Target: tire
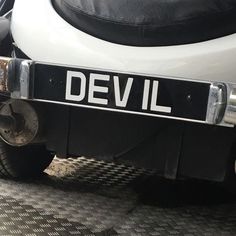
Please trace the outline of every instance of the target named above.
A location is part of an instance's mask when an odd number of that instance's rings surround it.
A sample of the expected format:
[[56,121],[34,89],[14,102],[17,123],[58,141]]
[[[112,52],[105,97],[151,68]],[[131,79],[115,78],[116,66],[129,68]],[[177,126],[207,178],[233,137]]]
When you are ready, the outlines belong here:
[[35,177],[41,175],[45,169],[49,166],[53,159],[54,155],[46,150],[45,146],[41,145],[32,145],[21,147],[15,147],[11,146],[0,140],[0,177],[15,178]]

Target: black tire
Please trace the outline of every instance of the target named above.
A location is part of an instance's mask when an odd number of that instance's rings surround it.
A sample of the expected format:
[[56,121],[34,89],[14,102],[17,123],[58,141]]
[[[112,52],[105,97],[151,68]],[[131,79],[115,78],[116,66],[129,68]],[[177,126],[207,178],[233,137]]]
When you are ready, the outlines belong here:
[[41,145],[32,145],[21,147],[15,147],[11,146],[0,140],[0,176],[2,177],[15,178],[34,177],[38,176],[49,166],[53,159],[54,155],[46,150],[45,146]]

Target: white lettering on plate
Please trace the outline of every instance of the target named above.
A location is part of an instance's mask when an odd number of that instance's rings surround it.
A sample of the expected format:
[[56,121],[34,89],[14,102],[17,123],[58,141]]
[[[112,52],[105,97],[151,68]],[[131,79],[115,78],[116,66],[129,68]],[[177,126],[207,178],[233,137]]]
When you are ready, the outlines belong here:
[[152,97],[151,100],[151,111],[154,111],[166,113],[171,113],[171,107],[169,107],[157,105],[158,90],[159,86],[159,82],[157,81],[153,81]]
[[124,92],[123,98],[121,98],[121,91],[120,87],[119,78],[118,76],[114,76],[113,78],[114,82],[114,86],[115,100],[116,106],[121,107],[126,107],[129,97],[133,82],[133,78],[128,78],[128,79]]
[[[109,101],[108,99],[109,89],[111,86],[98,85],[99,81],[109,82],[113,82],[114,88],[114,99],[116,107],[121,107],[126,108],[131,94],[134,80],[133,78],[128,78],[125,86],[122,89],[120,83],[120,78],[117,76],[110,77],[110,75],[104,74],[91,73],[89,77],[89,81],[87,83],[87,79],[84,73],[72,71],[67,71],[66,92],[65,100],[80,102],[86,98],[86,91],[88,92],[88,103],[102,105],[108,105]],[[158,105],[158,101],[159,81],[154,80],[151,85],[151,80],[145,79],[143,88],[142,98],[142,104],[139,105],[142,110],[149,110],[154,112],[171,113],[172,109],[171,107]],[[76,92],[79,94],[72,94],[72,80],[80,80],[80,89]],[[122,97],[121,90],[124,91]],[[87,90],[85,86],[89,86]],[[102,98],[99,94],[104,96]],[[150,101],[150,107],[149,104],[149,99]]]
[[143,110],[147,110],[148,108],[149,93],[150,89],[150,80],[145,80],[144,84],[143,97],[142,108]]
[[110,76],[108,75],[97,74],[91,73],[90,76],[89,90],[88,101],[90,103],[92,103],[104,105],[108,105],[108,100],[106,99],[100,98],[96,98],[95,96],[95,92],[102,93],[108,93],[108,87],[99,86],[95,85],[95,82],[98,81],[108,81],[110,80]]
[[[70,71],[67,72],[66,90],[66,100],[76,101],[78,102],[82,101],[85,97],[86,89],[86,78],[84,74],[80,72]],[[78,95],[73,95],[71,94],[72,86],[72,79],[79,79],[80,81],[80,91]]]

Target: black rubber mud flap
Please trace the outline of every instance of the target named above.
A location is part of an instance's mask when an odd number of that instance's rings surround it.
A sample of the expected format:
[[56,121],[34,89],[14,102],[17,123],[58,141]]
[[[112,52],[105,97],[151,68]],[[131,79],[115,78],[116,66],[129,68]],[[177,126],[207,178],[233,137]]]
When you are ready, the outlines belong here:
[[184,128],[184,123],[180,122],[172,121],[168,121],[168,126],[156,133],[144,141],[128,152],[120,156],[116,157],[116,161],[129,163],[138,167],[143,167],[148,169],[155,170],[166,178],[169,179],[176,179],[178,171],[179,160],[181,153],[183,132]]
[[232,148],[235,142],[236,138],[236,133],[234,128],[230,128],[210,126],[197,124],[187,124],[185,130],[183,141],[183,146],[182,153],[180,161],[179,170],[179,176],[184,176],[202,179],[212,180],[221,182],[224,181],[228,168],[228,163],[230,160],[232,153]]

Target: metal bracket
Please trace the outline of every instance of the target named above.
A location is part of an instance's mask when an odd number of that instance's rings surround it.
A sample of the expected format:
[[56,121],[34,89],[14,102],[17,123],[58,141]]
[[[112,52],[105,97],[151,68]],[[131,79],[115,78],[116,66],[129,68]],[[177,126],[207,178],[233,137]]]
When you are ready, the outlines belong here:
[[226,107],[227,103],[227,88],[225,84],[221,83],[213,83],[210,87],[209,98],[206,122],[209,124],[220,124],[222,121],[223,120]]
[[32,61],[28,60],[24,60],[20,61],[19,67],[15,68],[17,72],[18,75],[17,76],[18,80],[14,82],[17,84],[17,89],[14,89],[11,93],[11,98],[20,99],[29,99],[30,97],[30,66],[32,65]]
[[228,92],[229,96],[228,97],[228,101],[225,113],[224,120],[227,123],[236,125],[236,85],[228,85]]

